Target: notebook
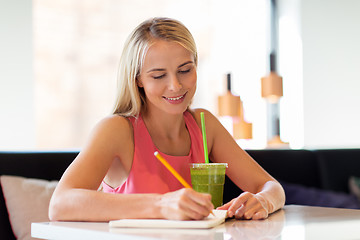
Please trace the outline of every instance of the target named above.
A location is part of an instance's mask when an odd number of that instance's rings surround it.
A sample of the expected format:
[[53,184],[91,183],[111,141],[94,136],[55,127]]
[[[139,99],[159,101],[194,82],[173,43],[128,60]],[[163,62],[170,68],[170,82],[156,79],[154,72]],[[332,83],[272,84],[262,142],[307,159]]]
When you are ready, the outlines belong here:
[[177,220],[155,219],[126,219],[114,220],[109,222],[109,226],[113,228],[117,227],[126,228],[195,228],[199,229],[204,228],[210,228],[214,227],[223,223],[227,217],[227,210],[213,210],[214,216],[211,214],[206,218],[202,220]]

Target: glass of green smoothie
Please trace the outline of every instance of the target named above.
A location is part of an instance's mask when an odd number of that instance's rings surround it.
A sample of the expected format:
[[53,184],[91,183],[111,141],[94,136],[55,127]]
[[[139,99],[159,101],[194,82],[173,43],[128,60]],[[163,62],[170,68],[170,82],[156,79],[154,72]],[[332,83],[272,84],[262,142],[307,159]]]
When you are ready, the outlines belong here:
[[219,207],[219,206],[223,205],[223,192],[225,180],[225,172],[228,165],[227,163],[190,163],[191,180],[192,186],[195,191],[203,193],[207,193],[211,194],[212,198],[212,202],[215,208]]

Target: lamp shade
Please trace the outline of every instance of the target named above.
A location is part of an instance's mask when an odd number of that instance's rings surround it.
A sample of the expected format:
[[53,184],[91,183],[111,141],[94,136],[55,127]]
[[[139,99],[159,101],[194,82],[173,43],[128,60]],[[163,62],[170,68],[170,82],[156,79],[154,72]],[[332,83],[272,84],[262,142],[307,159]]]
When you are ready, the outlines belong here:
[[270,102],[275,103],[279,100],[279,98],[283,96],[283,88],[282,77],[280,76],[275,72],[270,72],[270,74],[269,75],[262,78],[261,77],[261,81],[262,97],[268,99]]
[[226,91],[228,92],[224,95],[218,97],[218,115],[221,116],[230,116],[234,117],[239,116],[239,115],[241,111],[240,96],[237,96],[233,95],[230,91]]
[[233,125],[233,137],[236,139],[252,139],[252,124],[245,121],[241,118],[234,118]]
[[252,139],[252,124],[245,121],[244,119],[243,104],[241,100],[240,101],[240,106],[239,111],[237,117],[233,117],[233,137],[236,139]]
[[267,144],[267,148],[287,148],[289,147],[289,143],[285,142],[282,141],[279,135],[275,135],[272,139],[268,140]]

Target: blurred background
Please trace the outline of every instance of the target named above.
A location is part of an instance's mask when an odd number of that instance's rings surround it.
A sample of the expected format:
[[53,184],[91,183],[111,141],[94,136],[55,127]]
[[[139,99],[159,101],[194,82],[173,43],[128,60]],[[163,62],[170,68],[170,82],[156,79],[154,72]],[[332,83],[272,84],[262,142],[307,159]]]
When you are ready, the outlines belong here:
[[[84,144],[91,130],[98,121],[112,112],[116,93],[116,76],[119,59],[125,39],[138,24],[151,17],[162,16],[174,18],[183,22],[193,34],[198,47],[199,57],[197,92],[192,106],[205,108],[218,115],[218,97],[226,93],[226,73],[232,73],[232,92],[242,98],[245,120],[252,123],[252,139],[237,140],[243,148],[261,149],[267,147],[266,132],[266,102],[261,96],[261,78],[269,73],[269,17],[270,0],[153,0],[149,1],[143,0],[32,0],[0,0],[0,150],[45,150],[78,149]],[[360,0],[278,0],[278,44],[277,73],[283,77],[283,95],[279,103],[280,126],[281,140],[288,143],[287,148],[360,148],[360,20]]]

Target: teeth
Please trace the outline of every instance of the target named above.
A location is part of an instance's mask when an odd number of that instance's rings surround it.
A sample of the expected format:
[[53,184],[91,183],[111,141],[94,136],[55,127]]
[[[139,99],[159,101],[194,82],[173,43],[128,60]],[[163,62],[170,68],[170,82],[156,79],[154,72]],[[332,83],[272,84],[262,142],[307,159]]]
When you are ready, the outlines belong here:
[[165,98],[171,100],[173,101],[178,100],[184,97],[184,95],[174,98]]

